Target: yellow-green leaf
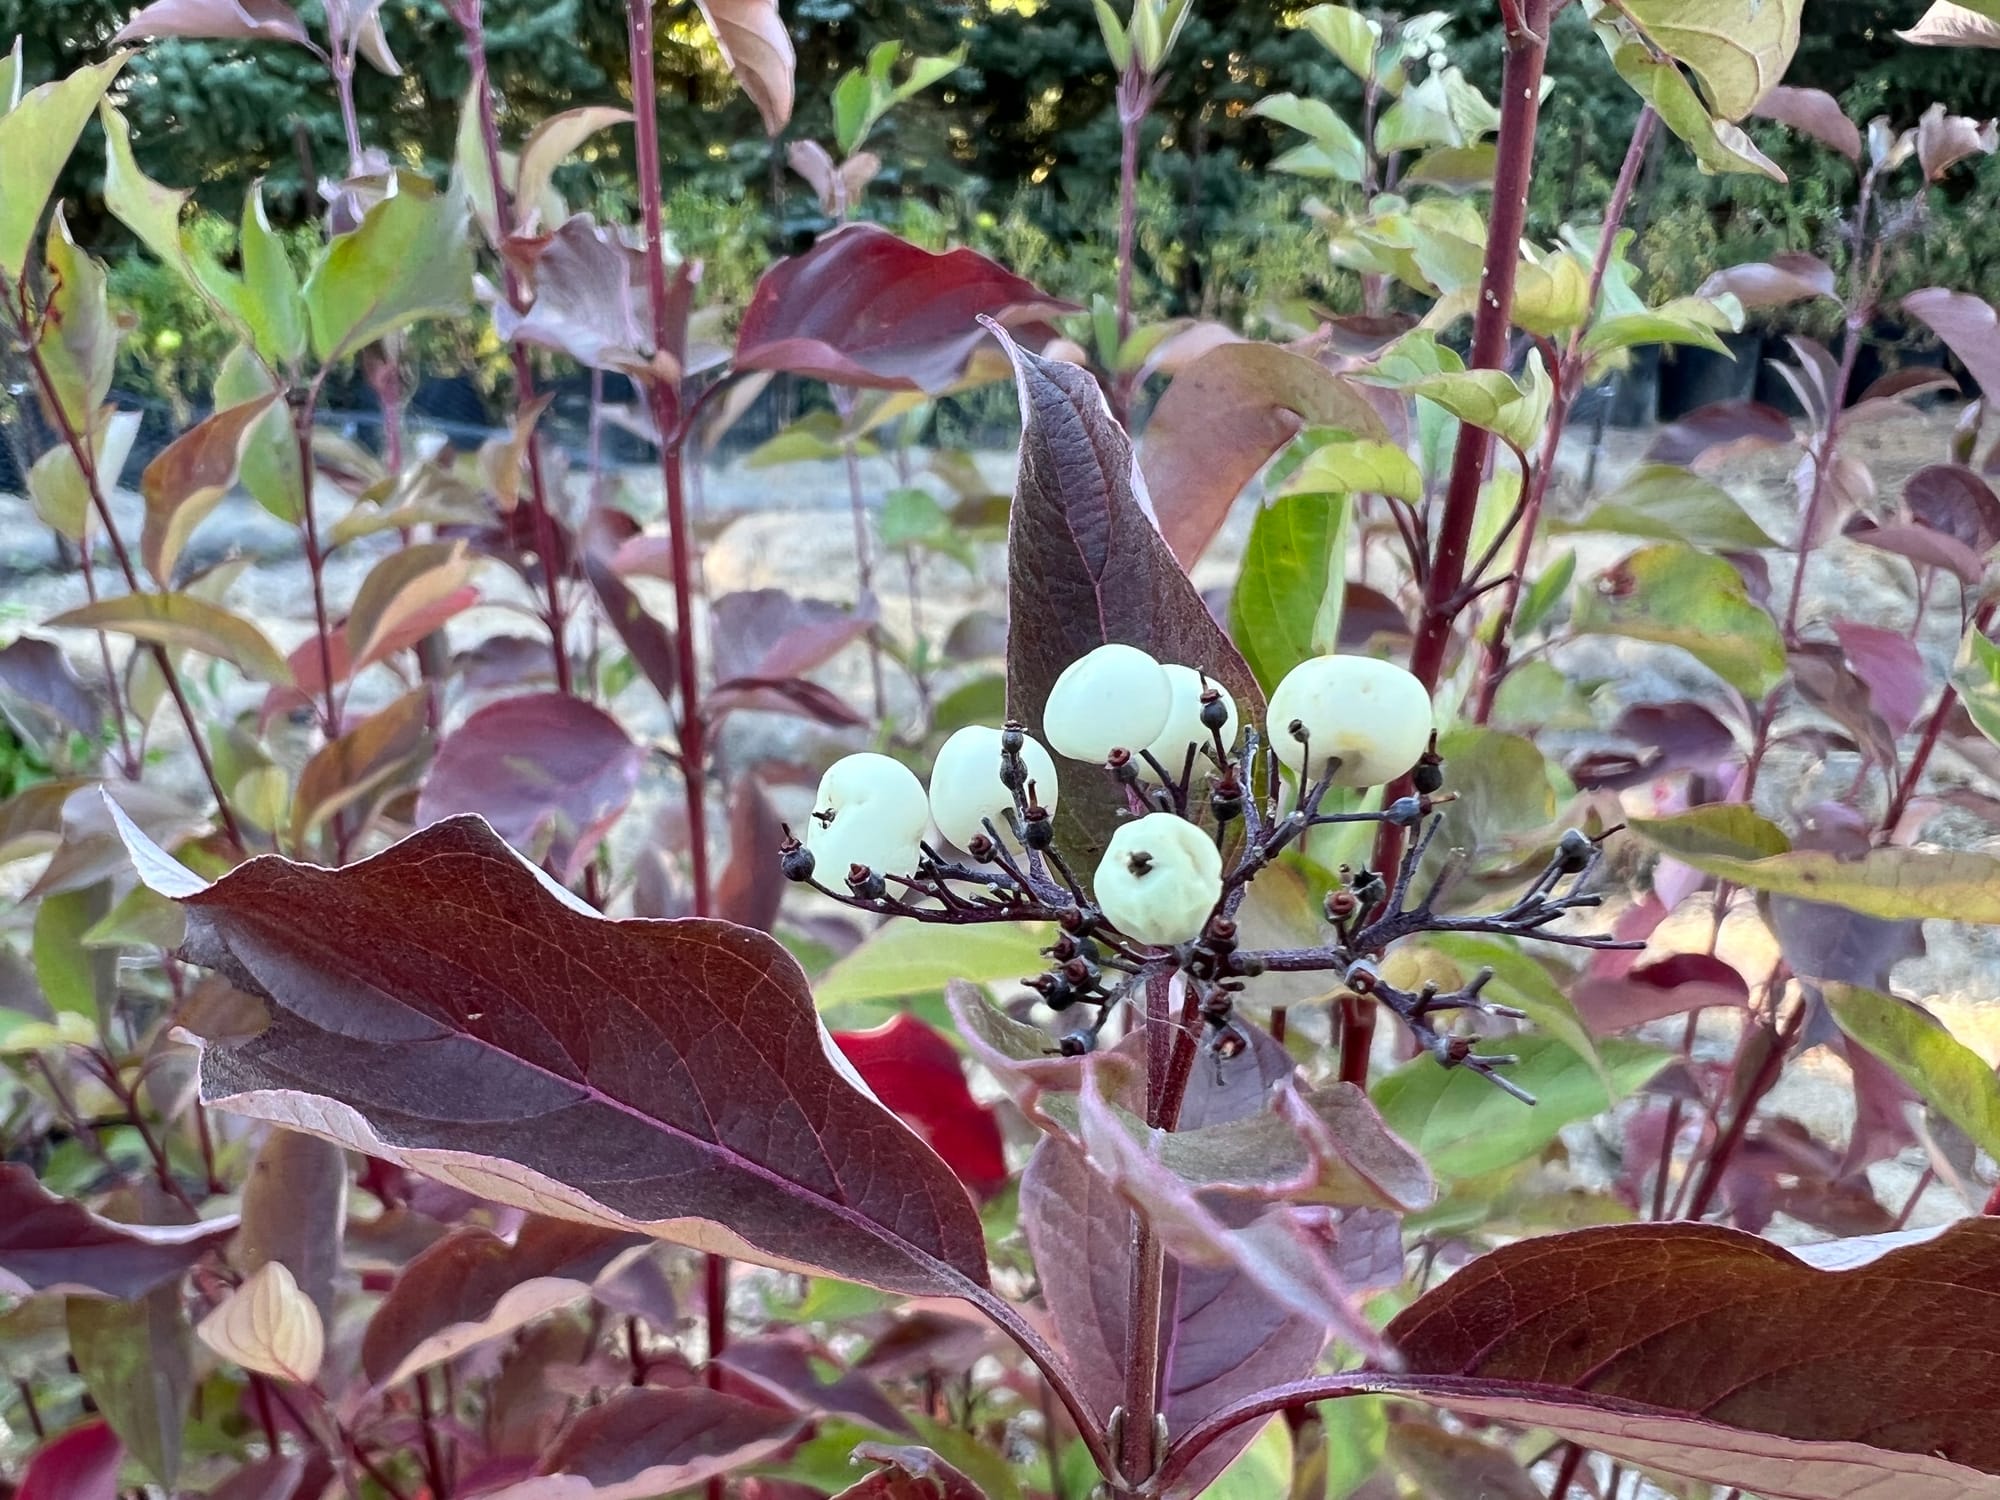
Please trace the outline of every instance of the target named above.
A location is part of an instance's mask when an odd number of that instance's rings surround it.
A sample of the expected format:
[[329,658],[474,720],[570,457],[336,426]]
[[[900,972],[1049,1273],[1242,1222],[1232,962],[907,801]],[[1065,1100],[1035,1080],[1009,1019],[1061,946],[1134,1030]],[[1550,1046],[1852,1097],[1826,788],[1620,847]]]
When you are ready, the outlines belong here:
[[[0,280],[11,285],[22,276],[39,221],[68,158],[97,103],[131,54],[121,50],[104,61],[29,91],[12,110],[0,116]],[[17,60],[9,92],[20,84]]]
[[2000,1158],[2000,1076],[1930,1015],[1905,1001],[1870,990],[1841,984],[1824,986],[1823,993],[1840,1028],[1888,1066],[1905,1083],[1989,1154]]
[[437,195],[407,179],[398,179],[398,189],[369,210],[358,228],[334,238],[303,286],[314,351],[323,362],[349,356],[379,339],[424,318],[462,316],[470,305],[473,263],[465,197],[454,193]]
[[1786,654],[1775,620],[1750,597],[1741,575],[1728,561],[1679,544],[1667,543],[1640,549],[1609,569],[1578,595],[1573,628],[1580,634],[1606,634],[1681,647],[1749,699],[1759,699],[1783,678]]
[[234,664],[251,678],[275,685],[289,684],[291,676],[285,660],[257,627],[241,617],[187,593],[164,592],[121,596],[70,610],[46,622],[57,628],[102,629],[173,649],[190,649]]
[[[1676,853],[1676,857],[1700,871],[1751,889],[1838,906],[1862,915],[1890,920],[1927,919],[2000,925],[2000,858],[1976,853],[1888,847],[1872,849],[1858,859],[1847,860],[1826,851],[1802,850],[1749,859],[1709,853]],[[1634,822],[1635,830],[1650,838],[1650,831]]]

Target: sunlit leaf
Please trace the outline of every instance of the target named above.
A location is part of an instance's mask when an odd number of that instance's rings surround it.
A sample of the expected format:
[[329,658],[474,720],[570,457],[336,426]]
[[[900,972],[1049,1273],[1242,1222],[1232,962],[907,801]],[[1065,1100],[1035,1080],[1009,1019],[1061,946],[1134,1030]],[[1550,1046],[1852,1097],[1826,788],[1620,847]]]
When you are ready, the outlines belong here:
[[12,110],[0,116],[0,159],[7,167],[0,175],[0,281],[13,285],[26,270],[28,252],[48,200],[77,140],[103,94],[131,54],[121,51],[97,64],[85,66],[64,78],[30,90]]
[[324,1353],[324,1331],[316,1305],[300,1288],[288,1267],[274,1259],[251,1274],[202,1320],[195,1330],[201,1341],[216,1353],[251,1371],[301,1385],[310,1385],[317,1376]]
[[1775,620],[1750,597],[1740,573],[1724,559],[1680,544],[1661,544],[1636,551],[1598,577],[1590,587],[1578,593],[1573,626],[1579,634],[1606,634],[1681,647],[1748,698],[1758,699],[1782,678],[1786,656]]
[[1908,1002],[1871,990],[1843,984],[1824,987],[1826,1001],[1841,1029],[1887,1065],[1900,1079],[1991,1155],[2000,1155],[2000,1079],[1992,1068],[1927,1013]]
[[760,112],[768,135],[777,136],[791,117],[794,93],[794,49],[776,0],[697,0],[701,10],[732,73]]
[[67,611],[46,622],[53,627],[100,629],[175,649],[190,649],[233,664],[254,680],[286,685],[292,678],[284,660],[254,623],[187,592],[164,592],[121,596]]
[[[1339,611],[1345,597],[1349,501],[1345,495],[1323,492],[1290,493],[1259,509],[1245,547],[1241,570],[1230,600],[1230,629],[1259,683],[1270,691],[1299,662],[1329,649],[1338,636]],[[1330,630],[1322,618],[1331,611]]]
[[397,189],[370,208],[358,227],[332,239],[302,289],[315,353],[323,362],[339,359],[424,318],[463,316],[471,302],[473,259],[464,197],[435,193],[397,177]]
[[215,412],[181,435],[147,466],[140,481],[146,508],[140,551],[150,573],[164,587],[171,588],[180,555],[195,528],[237,482],[241,450],[252,430],[277,399],[274,393]]

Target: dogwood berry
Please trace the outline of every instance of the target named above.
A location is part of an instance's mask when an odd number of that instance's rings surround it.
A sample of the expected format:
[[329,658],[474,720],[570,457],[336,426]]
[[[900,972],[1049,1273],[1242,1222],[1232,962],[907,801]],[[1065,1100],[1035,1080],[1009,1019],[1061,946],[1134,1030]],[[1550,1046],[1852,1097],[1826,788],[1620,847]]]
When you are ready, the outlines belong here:
[[1122,932],[1142,943],[1167,946],[1191,940],[1200,933],[1222,892],[1222,859],[1213,839],[1192,823],[1172,813],[1154,813],[1123,824],[1116,830],[1096,871],[1093,892],[1100,911]]
[[1302,662],[1282,679],[1269,702],[1268,739],[1285,766],[1312,779],[1322,775],[1329,759],[1339,758],[1332,780],[1337,785],[1363,787],[1384,784],[1412,767],[1426,750],[1434,723],[1430,695],[1416,677],[1392,663],[1356,655],[1325,655]]
[[1173,687],[1165,669],[1145,651],[1121,644],[1105,644],[1071,663],[1058,678],[1046,702],[1043,723],[1051,746],[1060,754],[1079,760],[1101,762],[1117,747],[1135,752],[1152,744],[1165,728],[1173,700]]
[[[1238,713],[1233,698],[1218,684],[1205,682],[1201,674],[1193,668],[1177,664],[1163,665],[1173,693],[1167,721],[1159,735],[1146,748],[1170,777],[1179,778],[1190,744],[1207,747],[1213,743],[1212,734],[1203,717],[1204,694],[1212,688],[1219,696],[1217,700],[1224,716],[1220,732],[1222,745],[1232,747],[1238,727]],[[1150,782],[1160,779],[1150,763],[1142,756],[1139,762],[1139,775]]]
[[912,871],[918,863],[918,846],[928,824],[929,807],[921,781],[900,762],[879,753],[860,753],[844,757],[829,767],[820,781],[805,841],[823,878],[838,888],[851,866],[863,866],[879,875]]
[[[964,849],[985,834],[984,822],[989,819],[1004,837],[1009,831],[1008,816],[1015,810],[1014,795],[1002,779],[1003,731],[986,726],[972,725],[957,730],[940,749],[933,764],[929,792],[931,816],[944,836]],[[1032,792],[1026,800],[1053,814],[1058,802],[1057,770],[1047,750],[1037,740],[1023,735],[1020,755]]]

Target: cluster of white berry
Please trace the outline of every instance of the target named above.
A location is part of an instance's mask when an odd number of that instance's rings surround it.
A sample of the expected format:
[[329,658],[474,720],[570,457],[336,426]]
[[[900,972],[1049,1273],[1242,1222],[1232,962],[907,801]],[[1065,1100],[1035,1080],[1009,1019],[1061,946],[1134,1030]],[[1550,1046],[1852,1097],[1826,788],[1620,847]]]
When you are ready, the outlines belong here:
[[[1042,719],[1050,747],[1069,759],[1101,763],[1128,785],[1136,817],[1118,827],[1094,873],[1090,896],[1105,921],[1137,943],[1166,948],[1197,938],[1216,910],[1225,886],[1220,834],[1170,810],[1140,811],[1172,801],[1159,787],[1184,786],[1199,757],[1240,797],[1244,774],[1236,761],[1238,708],[1227,692],[1190,666],[1160,663],[1141,649],[1115,644],[1100,646],[1066,668],[1052,689]],[[938,750],[927,789],[907,767],[887,755],[860,752],[833,763],[820,782],[804,844],[788,861],[788,873],[810,879],[815,868],[859,891],[919,871],[930,857],[923,844],[930,826],[981,862],[1047,848],[1060,789],[1056,763],[1045,746],[1012,725],[960,728]],[[1278,761],[1303,782],[1362,787],[1385,783],[1413,767],[1427,751],[1434,722],[1428,693],[1414,676],[1391,663],[1350,655],[1326,655],[1303,662],[1282,680],[1270,701],[1266,742]]]

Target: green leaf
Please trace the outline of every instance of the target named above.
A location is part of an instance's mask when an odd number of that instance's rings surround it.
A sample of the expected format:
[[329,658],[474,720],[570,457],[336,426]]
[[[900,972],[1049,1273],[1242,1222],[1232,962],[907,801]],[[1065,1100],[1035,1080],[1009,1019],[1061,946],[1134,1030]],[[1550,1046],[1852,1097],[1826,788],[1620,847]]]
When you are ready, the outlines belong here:
[[1284,1418],[1274,1417],[1266,1422],[1253,1441],[1243,1449],[1202,1493],[1210,1500],[1268,1500],[1288,1493],[1293,1473],[1294,1455],[1290,1428]]
[[1571,1001],[1548,969],[1515,942],[1496,935],[1438,934],[1426,936],[1424,944],[1452,960],[1469,973],[1482,967],[1493,969],[1494,977],[1484,992],[1487,998],[1524,1010],[1534,1030],[1565,1044],[1598,1071],[1608,1087],[1612,1082],[1595,1042]]
[[1260,684],[1269,692],[1297,664],[1318,652],[1319,622],[1331,596],[1334,611],[1344,602],[1346,537],[1350,507],[1344,494],[1302,493],[1283,496],[1256,513],[1231,601],[1231,634]]
[[50,290],[36,348],[62,416],[77,433],[94,436],[104,401],[111,387],[120,336],[108,303],[104,267],[77,245],[71,234],[61,205],[52,216],[44,250]]
[[1967,631],[1954,669],[1953,680],[1972,720],[1981,732],[1996,743],[2000,743],[2000,646],[1991,641],[1974,626]]
[[87,1017],[103,1024],[115,992],[115,954],[86,948],[83,935],[111,910],[111,893],[108,883],[100,881],[88,886],[43,896],[35,909],[32,950],[37,983],[50,1006],[57,1012]]
[[1442,368],[1433,373],[1416,373],[1414,363],[1431,356],[1420,344],[1413,344],[1414,335],[1407,335],[1381,357],[1372,371],[1357,376],[1429,399],[1460,420],[1491,431],[1518,449],[1527,450],[1538,444],[1552,404],[1553,388],[1538,350],[1529,353],[1523,384],[1499,370],[1466,370],[1456,355],[1433,342],[1432,347]]
[[1616,351],[1646,344],[1673,344],[1700,347],[1719,353],[1733,353],[1719,335],[1742,330],[1744,318],[1741,300],[1728,292],[1712,297],[1694,295],[1678,298],[1654,308],[1621,312],[1605,312],[1593,325],[1580,347],[1594,360]]
[[912,59],[906,79],[893,88],[890,95],[891,104],[903,103],[934,84],[941,81],[964,64],[969,54],[969,46],[963,44],[948,54],[922,56]]
[[1664,852],[1691,865],[1703,859],[1756,860],[1786,853],[1791,847],[1789,838],[1774,824],[1745,804],[1713,803],[1663,819],[1631,818],[1631,830]]
[[105,206],[163,263],[178,273],[190,288],[240,330],[248,327],[243,312],[246,296],[242,283],[219,265],[201,245],[182,232],[182,214],[192,192],[170,189],[148,178],[139,167],[132,149],[128,121],[107,101],[98,109],[106,140]]
[[977,559],[963,530],[928,492],[914,487],[898,487],[888,492],[877,518],[877,528],[883,546],[890,549],[923,548],[951,556],[969,571],[976,570]]
[[1577,634],[1606,634],[1681,647],[1749,699],[1763,698],[1784,676],[1786,655],[1777,625],[1765,609],[1751,599],[1740,574],[1727,560],[1668,542],[1639,550],[1608,570],[1578,596],[1573,623]]
[[1715,119],[1673,60],[1654,56],[1643,43],[1623,41],[1615,28],[1600,24],[1599,30],[1619,75],[1658,112],[1663,123],[1693,149],[1700,170],[1708,174],[1757,173],[1783,184],[1786,175],[1736,125]]
[[1459,848],[1477,852],[1502,846],[1525,834],[1539,833],[1553,823],[1559,806],[1550,763],[1533,741],[1526,737],[1462,723],[1439,735],[1438,748],[1446,763],[1447,784],[1457,797],[1442,807],[1445,817],[1442,834],[1433,844],[1433,860],[1442,860],[1447,850]]
[[[1833,905],[1864,915],[1888,920],[1933,919],[1966,923],[2000,924],[2000,859],[1984,854],[1888,847],[1872,849],[1858,859],[1846,860],[1825,851],[1794,851],[1761,858],[1745,858],[1716,854],[1675,854],[1700,871],[1754,890]],[[1652,832],[1634,819],[1633,829],[1651,840]]]
[[75,1296],[66,1301],[70,1351],[97,1407],[133,1456],[156,1481],[172,1490],[178,1476],[188,1404],[192,1389],[192,1341],[177,1279],[136,1301],[122,1302]]
[[1271,119],[1304,133],[1312,143],[1309,150],[1296,149],[1272,165],[1296,175],[1334,178],[1359,185],[1366,172],[1366,156],[1362,142],[1349,125],[1329,106],[1317,100],[1303,99],[1292,93],[1281,93],[1260,99],[1249,112],[1254,116]]
[[1895,997],[1843,984],[1824,985],[1824,998],[1841,1029],[1889,1067],[1907,1085],[1972,1139],[1987,1155],[2000,1156],[2000,1079],[1992,1068],[1923,1010]]
[[1725,490],[1713,482],[1677,465],[1651,463],[1638,466],[1582,520],[1561,525],[1560,530],[1608,532],[1685,543],[1702,551],[1759,551],[1777,544]]
[[[80,541],[94,523],[90,486],[70,447],[61,443],[44,453],[31,467],[27,477],[30,499],[37,514],[44,522],[72,541]],[[94,464],[98,480],[106,494],[116,487],[139,429],[143,414],[135,411],[100,414]]]
[[23,37],[17,34],[10,51],[0,58],[0,116],[9,113],[19,105],[23,78]]
[[1621,10],[1657,47],[1688,65],[1700,79],[1717,114],[1732,120],[1746,117],[1762,97],[1780,83],[1798,45],[1804,0],[1622,0]]
[[1306,455],[1282,486],[1281,494],[1382,494],[1416,504],[1423,499],[1423,477],[1406,450],[1388,441],[1332,441]]
[[269,225],[262,196],[262,180],[255,182],[245,198],[241,232],[241,251],[246,292],[244,308],[256,348],[270,362],[281,365],[296,363],[304,354],[307,343],[306,316],[297,275],[281,241]]
[[1122,74],[1129,66],[1131,55],[1131,45],[1120,19],[1107,0],[1092,0],[1108,57],[1116,71]]
[[1601,1043],[1600,1054],[1613,1084],[1610,1090],[1586,1060],[1554,1038],[1525,1034],[1483,1044],[1480,1051],[1515,1053],[1520,1063],[1507,1069],[1507,1077],[1537,1097],[1535,1106],[1526,1106],[1474,1072],[1443,1068],[1428,1054],[1406,1063],[1376,1083],[1372,1095],[1390,1129],[1418,1149],[1439,1176],[1456,1179],[1481,1175],[1536,1155],[1555,1140],[1565,1125],[1600,1114],[1650,1080],[1673,1057],[1668,1051],[1614,1038]]
[[[12,110],[0,116],[0,204],[0,280],[12,285],[25,273],[30,245],[57,181],[93,109],[131,54],[121,50],[106,60],[29,91]],[[19,65],[16,61],[9,91],[19,87]]]
[[1298,22],[1364,84],[1374,79],[1381,36],[1381,26],[1355,10],[1340,5],[1324,4],[1307,9]]
[[927,924],[906,920],[891,920],[829,969],[815,985],[815,999],[822,1012],[830,1007],[941,991],[949,980],[958,979],[981,984],[1011,982],[1046,966],[1039,950],[1053,941],[1053,930],[1046,924],[987,924],[963,928]]
[[1577,554],[1572,550],[1564,552],[1543,567],[1524,592],[1514,622],[1514,632],[1517,638],[1529,634],[1546,620],[1565,596],[1574,577],[1577,564]]
[[[299,448],[295,435],[292,410],[282,401],[270,400],[266,409],[257,416],[239,446],[238,482],[266,511],[282,521],[295,522],[302,513],[304,495]],[[246,344],[239,344],[226,356],[213,384],[213,407],[218,411],[279,394],[269,372]],[[358,524],[352,511],[331,529],[331,546],[350,538],[357,524],[365,528],[369,512],[363,510]]]
[[1323,1404],[1314,1409],[1323,1424],[1325,1436],[1326,1470],[1325,1500],[1348,1500],[1378,1472],[1385,1458],[1388,1426],[1386,1399],[1378,1396],[1357,1396]]
[[241,617],[188,593],[167,592],[120,596],[70,610],[46,622],[59,628],[93,628],[126,635],[172,649],[189,648],[235,665],[249,677],[275,685],[288,684],[292,678],[286,662],[257,627]]
[[462,317],[470,306],[473,263],[465,197],[455,194],[436,195],[414,178],[398,178],[399,190],[372,207],[357,228],[331,241],[303,287],[314,352],[325,363],[351,354],[426,317]]
[[837,146],[842,157],[851,156],[862,140],[874,117],[871,111],[874,94],[867,76],[859,70],[847,73],[836,86],[832,96]]

